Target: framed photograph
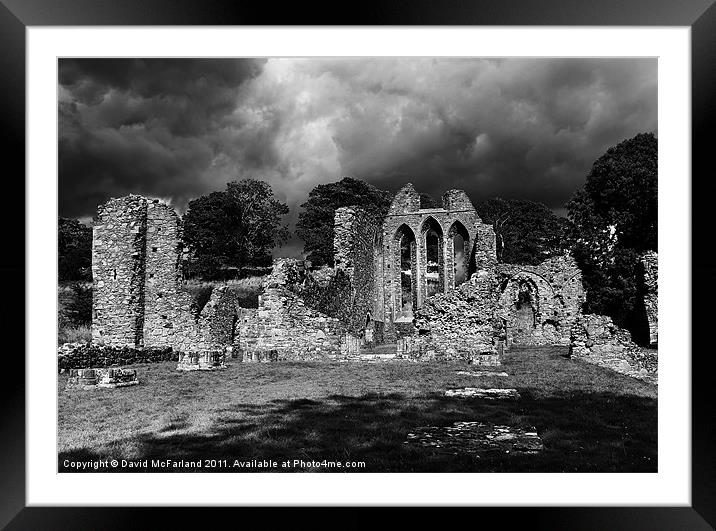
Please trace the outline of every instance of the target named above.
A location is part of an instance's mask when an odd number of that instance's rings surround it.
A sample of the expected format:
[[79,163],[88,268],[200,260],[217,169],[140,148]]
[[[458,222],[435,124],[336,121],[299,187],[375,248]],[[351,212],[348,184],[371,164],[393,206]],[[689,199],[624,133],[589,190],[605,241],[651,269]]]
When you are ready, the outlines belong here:
[[[711,197],[704,171],[714,83],[716,9],[706,0],[677,5],[640,2],[490,2],[364,6],[354,20],[290,8],[284,11],[231,3],[129,2],[125,4],[2,0],[2,33],[8,155],[19,162],[25,212],[8,214],[8,224],[25,219],[25,259],[9,259],[8,276],[25,279],[25,357],[10,356],[4,404],[1,524],[11,529],[53,528],[121,526],[138,506],[502,507],[481,513],[498,523],[525,518],[542,529],[710,529],[714,522],[713,409],[703,381],[709,373],[691,332],[707,328],[708,309],[691,301],[692,283],[715,275],[705,249],[710,225],[691,200]],[[20,314],[14,306],[3,309],[8,323]]]

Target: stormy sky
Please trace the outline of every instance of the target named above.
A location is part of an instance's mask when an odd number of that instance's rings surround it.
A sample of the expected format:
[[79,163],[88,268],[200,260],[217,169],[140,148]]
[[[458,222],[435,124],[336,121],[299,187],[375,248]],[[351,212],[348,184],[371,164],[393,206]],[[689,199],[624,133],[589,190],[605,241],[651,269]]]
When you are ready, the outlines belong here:
[[[263,59],[63,59],[59,60],[59,215],[89,219],[106,199],[134,193],[170,200],[182,213],[190,199],[225,187],[227,181],[249,177],[266,180],[292,211],[286,220],[292,230],[301,204],[314,186],[351,176],[394,191],[407,182],[437,198],[448,188],[464,188],[475,202],[495,196],[541,201],[560,214],[564,204],[584,180],[592,162],[609,147],[640,132],[657,132],[657,59],[321,59],[271,58]],[[296,254],[303,244],[295,239],[278,254]]]

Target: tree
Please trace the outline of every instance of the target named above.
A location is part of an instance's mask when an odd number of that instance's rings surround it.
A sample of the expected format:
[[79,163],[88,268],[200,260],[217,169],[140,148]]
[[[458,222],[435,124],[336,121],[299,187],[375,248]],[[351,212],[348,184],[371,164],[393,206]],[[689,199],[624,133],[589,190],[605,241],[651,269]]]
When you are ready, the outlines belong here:
[[58,276],[60,281],[81,280],[91,280],[92,229],[78,220],[59,217],[58,222]]
[[558,217],[545,204],[523,200],[509,200],[494,198],[477,204],[476,209],[483,222],[492,224],[496,234],[498,260],[503,262],[535,265],[548,258],[564,253],[568,246],[567,236],[569,223],[567,219]]
[[657,190],[658,150],[657,139],[653,133],[642,133],[611,148],[594,163],[582,189],[577,192],[567,205],[569,215],[579,232],[591,234],[609,232],[620,248],[627,248],[639,251],[656,250],[658,234],[657,227]]
[[190,251],[190,270],[201,276],[210,277],[216,275],[220,269],[233,267],[239,269],[248,266],[270,266],[272,249],[286,242],[289,236],[287,228],[281,224],[282,216],[288,213],[287,205],[278,201],[267,183],[252,179],[245,179],[228,183],[225,191],[214,192],[191,201],[184,218],[184,237]]
[[300,206],[304,209],[298,216],[296,235],[304,241],[304,252],[314,265],[333,265],[334,214],[337,208],[349,206],[360,206],[380,220],[386,215],[394,194],[378,188],[363,181],[344,176],[340,181],[316,186],[309,194],[308,200]]
[[93,296],[91,287],[86,287],[80,284],[76,284],[72,286],[73,296],[66,305],[66,313],[68,321],[74,326],[90,325],[92,321],[92,316]]
[[582,269],[587,294],[586,311],[608,315],[620,326],[629,329],[636,340],[644,340],[647,332],[642,314],[640,255],[647,250],[657,250],[658,231],[657,220],[657,192],[658,142],[654,133],[642,133],[611,148],[595,161],[586,179],[584,187],[576,192],[567,205],[568,216],[573,223],[572,239],[575,258]]
[[419,193],[420,203],[420,208],[423,209],[438,208],[442,208],[442,204],[436,200],[433,196],[427,193],[423,192]]

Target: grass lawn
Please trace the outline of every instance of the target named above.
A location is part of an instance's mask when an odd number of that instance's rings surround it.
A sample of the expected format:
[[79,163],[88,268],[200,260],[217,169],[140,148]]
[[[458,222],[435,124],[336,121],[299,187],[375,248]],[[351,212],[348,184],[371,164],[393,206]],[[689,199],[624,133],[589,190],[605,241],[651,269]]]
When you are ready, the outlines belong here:
[[[244,460],[365,461],[359,472],[657,472],[657,387],[595,366],[563,358],[564,348],[543,348],[509,352],[497,370],[508,372],[509,378],[460,376],[455,371],[481,369],[457,363],[232,363],[225,371],[184,373],[175,371],[175,363],[136,365],[141,385],[122,389],[65,390],[67,374],[59,375],[58,397],[59,411],[58,446],[60,471],[75,471],[63,467],[63,460],[127,459]],[[546,448],[538,455],[450,456],[436,454],[430,449],[404,446],[408,431],[422,425],[449,425],[457,421],[476,421],[536,428]],[[446,398],[443,391],[452,387],[513,387],[523,396],[517,401]],[[321,467],[297,469],[303,471],[337,471]]]

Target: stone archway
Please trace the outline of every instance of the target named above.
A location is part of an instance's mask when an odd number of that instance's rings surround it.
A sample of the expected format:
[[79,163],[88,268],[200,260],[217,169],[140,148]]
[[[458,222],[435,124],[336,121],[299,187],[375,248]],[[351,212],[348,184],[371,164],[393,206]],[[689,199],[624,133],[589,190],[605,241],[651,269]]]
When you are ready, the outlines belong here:
[[525,273],[518,273],[504,282],[504,289],[500,300],[501,314],[505,321],[505,333],[508,346],[514,344],[541,344],[542,328],[542,312],[544,304],[544,297],[549,294],[550,288],[544,285],[541,278]]
[[414,311],[417,307],[418,274],[417,253],[417,243],[414,232],[407,225],[403,224],[397,230],[394,237],[394,245],[395,249],[394,258],[394,317],[394,321],[412,321]]
[[535,331],[537,324],[536,316],[538,312],[539,302],[538,293],[536,285],[528,280],[522,278],[517,285],[517,295],[514,305],[511,336],[514,343],[528,343]]
[[424,251],[421,255],[421,260],[425,261],[421,266],[423,279],[421,289],[426,298],[445,291],[445,271],[444,248],[444,237],[442,228],[439,222],[430,215],[423,223],[421,229],[421,241]]
[[447,253],[448,265],[447,272],[449,276],[448,282],[449,288],[455,288],[469,279],[469,267],[471,255],[471,243],[468,231],[460,221],[455,221],[451,226],[447,234]]

